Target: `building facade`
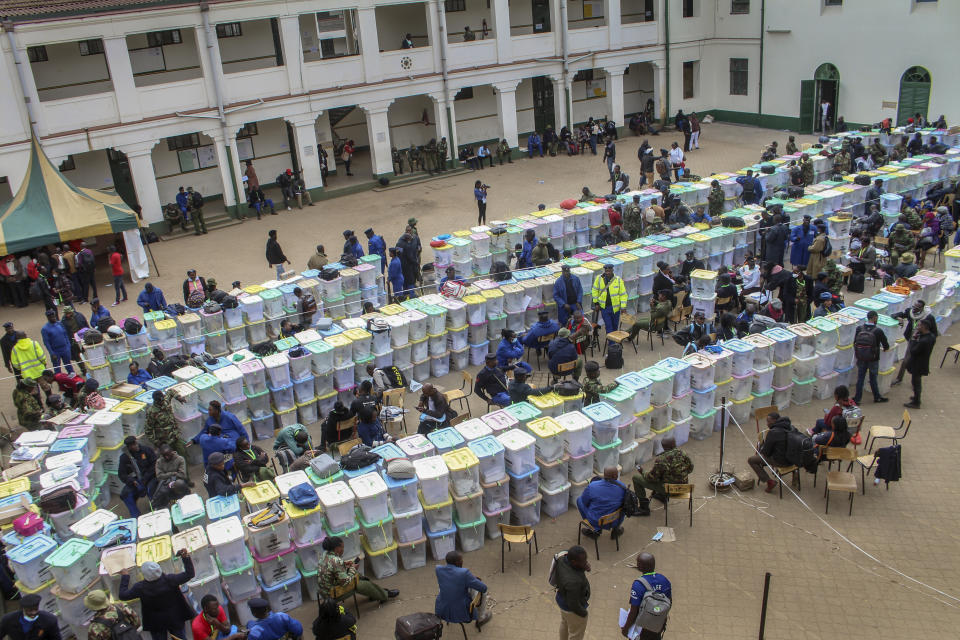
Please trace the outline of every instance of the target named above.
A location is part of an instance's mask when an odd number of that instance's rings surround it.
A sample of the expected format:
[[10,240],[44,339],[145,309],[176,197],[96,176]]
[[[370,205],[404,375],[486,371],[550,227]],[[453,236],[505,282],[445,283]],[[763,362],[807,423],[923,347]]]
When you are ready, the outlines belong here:
[[[141,0],[69,0],[57,4],[0,1],[4,34],[0,47],[0,110],[0,174],[9,193],[18,190],[25,168],[31,124],[49,157],[80,187],[115,188],[129,202],[140,202],[147,223],[160,222],[162,204],[173,200],[179,186],[191,185],[208,197],[220,195],[228,209],[244,202],[243,163],[251,159],[264,185],[288,167],[301,171],[308,188],[323,189],[318,144],[327,152],[331,183],[343,169],[333,149],[348,138],[369,151],[373,178],[394,173],[391,150],[446,137],[454,157],[458,145],[505,139],[516,149],[533,130],[582,123],[590,117],[612,119],[619,125],[651,101],[659,118],[681,110],[713,113],[720,119],[804,130],[801,117],[818,97],[831,95],[849,122],[871,122],[896,113],[902,76],[915,67],[907,81],[910,109],[922,107],[925,77],[929,110],[938,114],[957,89],[929,77],[944,78],[950,55],[889,46],[899,29],[946,29],[960,19],[960,3],[907,0],[428,0],[395,3],[323,1],[323,11],[307,0],[227,0],[193,3]],[[877,15],[876,4],[890,5],[884,16]]]

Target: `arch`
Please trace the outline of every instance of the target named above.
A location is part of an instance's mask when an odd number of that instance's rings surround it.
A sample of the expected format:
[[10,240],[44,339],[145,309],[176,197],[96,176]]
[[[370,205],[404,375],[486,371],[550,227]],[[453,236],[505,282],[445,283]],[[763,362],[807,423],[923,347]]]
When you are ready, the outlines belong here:
[[814,80],[825,80],[840,81],[840,76],[839,71],[836,66],[831,63],[822,63],[816,70],[814,76]]
[[900,81],[897,116],[897,125],[905,125],[908,119],[919,113],[926,119],[929,103],[930,91],[932,83],[931,74],[926,68],[919,66],[911,66],[902,75]]

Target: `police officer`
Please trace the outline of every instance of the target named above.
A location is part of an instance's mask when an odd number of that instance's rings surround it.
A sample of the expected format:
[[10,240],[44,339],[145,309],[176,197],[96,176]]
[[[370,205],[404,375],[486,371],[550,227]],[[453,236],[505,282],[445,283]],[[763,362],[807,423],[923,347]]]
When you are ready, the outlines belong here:
[[445,137],[441,137],[440,141],[437,144],[437,170],[441,172],[446,172],[448,155],[448,145]]
[[509,144],[506,139],[502,139],[497,145],[496,154],[498,160],[501,167],[504,163],[504,159],[505,157],[508,163],[512,163],[511,150]]

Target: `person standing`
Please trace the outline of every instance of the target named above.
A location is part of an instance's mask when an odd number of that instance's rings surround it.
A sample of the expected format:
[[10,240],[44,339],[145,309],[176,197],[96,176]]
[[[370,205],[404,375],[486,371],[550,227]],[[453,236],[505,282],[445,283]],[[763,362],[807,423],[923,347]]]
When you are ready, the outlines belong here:
[[40,420],[43,412],[37,380],[30,378],[21,378],[15,387],[12,398],[17,412],[17,422],[25,429],[29,431],[38,429]]
[[556,593],[555,600],[560,610],[561,618],[559,634],[560,640],[583,640],[588,622],[588,609],[590,594],[590,585],[586,575],[591,569],[586,551],[582,546],[575,545],[555,558]]
[[152,311],[165,311],[167,304],[162,290],[148,281],[144,286],[144,290],[137,296],[137,305],[141,307],[145,313]]
[[167,640],[168,634],[180,638],[185,638],[185,622],[194,618],[195,612],[187,602],[181,590],[181,586],[195,577],[194,565],[186,549],[181,549],[176,553],[183,563],[184,571],[177,574],[165,574],[159,564],[152,561],[144,562],[140,569],[144,580],[134,583],[131,587],[129,570],[124,569],[121,574],[118,596],[122,601],[140,600],[143,616],[143,630],[150,633],[152,640]]
[[350,170],[351,161],[355,150],[354,145],[354,141],[351,139],[346,142],[341,153],[341,159],[344,164],[347,177],[348,176],[353,176]]
[[[629,601],[630,607],[626,622],[621,628],[622,635],[629,638],[631,630],[636,622],[639,615],[642,602],[649,592],[663,594],[672,607],[672,590],[670,581],[663,575],[655,571],[656,562],[653,554],[643,552],[638,555],[636,567],[642,575],[633,582]],[[655,640],[662,637],[665,629],[666,618],[663,619],[664,626],[657,630],[649,629],[639,629],[638,640]]]
[[827,135],[828,128],[830,104],[825,97],[821,102],[820,107],[821,114],[820,121],[820,132]]
[[268,267],[275,267],[278,280],[284,272],[283,263],[291,264],[285,255],[277,240],[277,230],[270,230],[268,233],[268,239],[266,245],[266,259],[268,263]]
[[46,310],[47,323],[41,329],[42,340],[50,356],[54,371],[60,373],[61,363],[70,374],[74,372],[71,360],[70,338],[66,330],[58,320],[55,310]]
[[81,302],[86,302],[88,298],[88,292],[92,290],[92,297],[98,297],[95,274],[95,259],[94,255],[85,242],[81,242],[81,249],[76,256],[81,292]]
[[479,179],[475,183],[474,193],[478,208],[478,226],[485,224],[486,217],[487,195],[488,185],[483,184]]
[[20,610],[7,613],[0,621],[0,637],[4,637],[10,640],[61,640],[58,617],[51,613],[40,610],[41,598],[38,594],[22,594],[20,601]]
[[553,298],[557,306],[558,319],[561,326],[565,326],[570,316],[575,309],[582,308],[583,289],[579,279],[572,277],[571,267],[564,263],[561,267],[561,275],[555,282],[553,288]]
[[398,255],[398,249],[392,246],[389,250],[390,261],[387,272],[387,278],[390,284],[390,292],[392,297],[392,301],[396,302],[401,301],[406,298],[402,265],[401,261]]
[[435,604],[435,614],[445,622],[462,624],[474,621],[479,631],[492,617],[492,613],[486,610],[486,595],[489,587],[474,576],[470,570],[463,567],[462,555],[455,550],[447,553],[445,557],[446,565],[437,565],[435,569],[439,590]]
[[195,235],[207,234],[207,228],[205,223],[203,210],[204,200],[202,194],[194,189],[191,185],[187,187],[188,205],[191,211],[191,215],[195,231]]
[[260,190],[260,183],[255,168],[253,167],[252,160],[245,160],[245,170],[244,175],[247,179],[247,187],[252,191]]
[[878,318],[877,312],[872,310],[867,313],[865,324],[856,330],[853,347],[858,369],[856,390],[854,402],[860,406],[863,390],[864,380],[868,372],[870,385],[874,398],[874,402],[880,403],[887,402],[888,398],[882,396],[879,389],[878,376],[880,353],[881,348],[885,351],[889,350],[889,343],[883,331],[876,325]]
[[620,313],[627,303],[627,294],[624,281],[614,274],[612,265],[604,265],[603,273],[594,279],[591,294],[595,312],[599,312],[602,317],[607,334],[617,330],[619,326]]
[[[668,155],[671,166],[674,173],[674,179],[678,181],[680,177],[681,173],[684,168],[684,161],[685,159],[684,152],[676,142],[672,142],[671,149]],[[685,118],[682,122],[687,122]]]
[[809,261],[810,257],[809,248],[815,238],[815,232],[812,228],[811,223],[812,219],[810,215],[804,215],[801,224],[791,230],[790,235],[791,248],[790,261],[792,265],[806,265]]
[[308,270],[313,270],[320,271],[329,263],[329,259],[325,253],[325,249],[323,245],[317,245],[315,254],[309,258],[307,265]]
[[381,274],[385,270],[387,265],[386,250],[386,243],[382,236],[375,234],[372,228],[367,228],[364,233],[368,240],[368,255],[379,255],[381,258]]
[[909,342],[906,369],[911,375],[911,382],[913,390],[913,397],[904,406],[910,408],[917,408],[921,407],[922,377],[929,374],[929,361],[936,341],[935,326],[935,318],[928,316],[918,322],[914,333]]
[[125,485],[121,493],[121,499],[127,507],[132,518],[139,517],[140,511],[137,505],[138,498],[143,497],[151,498],[156,489],[156,464],[157,456],[152,448],[139,445],[136,436],[130,435],[124,439],[124,451],[120,458],[118,469],[118,478]]
[[685,117],[678,121],[678,129],[682,132],[684,137],[683,151],[688,153],[691,149],[692,130],[689,118]]
[[616,149],[615,144],[612,138],[608,138],[605,145],[602,159],[606,164],[608,168],[608,173],[612,179],[613,173],[613,168],[616,161]]
[[691,133],[690,146],[690,150],[695,149],[699,149],[699,137],[701,129],[701,124],[695,112],[692,112],[688,117]]
[[144,434],[154,446],[159,447],[164,444],[168,445],[178,454],[186,459],[186,447],[181,438],[181,432],[166,393],[160,390],[155,390],[152,395],[153,403],[146,408]]

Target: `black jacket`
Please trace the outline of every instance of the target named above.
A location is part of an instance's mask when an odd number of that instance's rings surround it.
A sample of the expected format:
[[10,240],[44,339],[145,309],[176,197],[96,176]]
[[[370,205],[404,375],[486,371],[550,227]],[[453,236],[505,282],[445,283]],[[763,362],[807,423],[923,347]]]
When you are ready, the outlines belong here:
[[24,633],[21,624],[21,611],[17,610],[3,616],[0,620],[0,638],[7,638],[11,640],[61,640],[58,617],[46,611],[40,610],[37,618],[28,632]]
[[119,480],[125,484],[131,484],[138,479],[134,464],[139,468],[141,484],[145,486],[155,478],[155,469],[157,457],[153,449],[140,444],[135,463],[129,451],[125,449],[119,460],[118,473]]
[[913,375],[918,376],[925,376],[930,374],[929,362],[936,340],[936,336],[929,332],[924,334],[918,333],[911,338],[908,345],[908,355],[906,363],[906,370]]
[[787,453],[787,434],[794,430],[789,418],[782,417],[773,424],[767,433],[759,450],[760,454],[768,461],[778,466],[786,466],[789,464],[786,457]]
[[193,579],[195,575],[194,565],[189,557],[183,558],[184,572],[177,574],[163,574],[159,579],[152,581],[139,581],[130,586],[130,575],[122,575],[119,589],[120,600],[132,600],[137,599],[141,600],[143,630],[159,632],[169,631],[175,633],[182,630],[183,622],[194,619],[196,612],[189,606],[180,589],[181,585]]
[[204,485],[207,491],[209,497],[234,495],[239,492],[239,486],[230,480],[225,471],[216,470],[208,466],[205,471]]
[[676,306],[676,298],[674,294],[675,292],[675,283],[666,276],[662,272],[658,271],[654,277],[653,282],[653,293],[656,294],[662,290],[669,290],[671,293],[671,301],[674,306]]
[[695,270],[704,270],[705,266],[702,260],[694,258],[693,260],[687,261],[685,260],[681,265],[681,276],[688,277]]
[[287,259],[282,250],[277,240],[273,238],[269,238],[266,244],[266,251],[265,249],[266,260],[272,265],[281,264],[287,261]]
[[508,392],[508,388],[505,375],[499,368],[490,369],[485,366],[477,373],[475,381],[474,392],[483,400],[488,401],[497,394],[503,392]]
[[13,346],[14,346],[17,340],[15,331],[14,333],[4,334],[0,339],[0,349],[2,352],[4,362],[4,366],[10,366],[10,358]]

